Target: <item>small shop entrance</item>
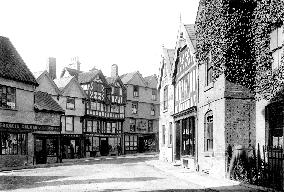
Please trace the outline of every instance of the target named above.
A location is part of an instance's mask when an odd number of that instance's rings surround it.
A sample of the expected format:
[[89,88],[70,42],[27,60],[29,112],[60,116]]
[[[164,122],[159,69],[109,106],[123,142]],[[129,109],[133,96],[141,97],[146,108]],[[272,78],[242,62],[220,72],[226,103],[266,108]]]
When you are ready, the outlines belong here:
[[39,138],[35,140],[35,156],[36,164],[45,164],[47,160],[46,145],[46,139],[42,138]]
[[57,136],[53,136],[42,135],[38,136],[35,136],[35,148],[34,146],[35,152],[34,151],[35,157],[35,163],[38,164],[42,164],[58,162],[60,160],[59,157],[59,139]]
[[103,156],[107,156],[109,153],[109,149],[108,138],[100,138],[100,154]]
[[65,159],[69,159],[80,158],[81,156],[81,147],[80,138],[75,138],[63,137],[62,142],[62,158]]

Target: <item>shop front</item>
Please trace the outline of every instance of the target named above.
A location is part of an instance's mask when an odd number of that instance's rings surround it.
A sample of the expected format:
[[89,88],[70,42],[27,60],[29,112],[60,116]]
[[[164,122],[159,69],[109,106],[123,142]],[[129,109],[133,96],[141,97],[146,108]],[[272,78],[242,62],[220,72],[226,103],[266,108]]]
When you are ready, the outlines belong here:
[[40,134],[36,133],[35,135],[34,133],[34,163],[37,164],[56,163],[57,163],[61,162],[60,147],[60,134]]
[[61,135],[62,149],[62,157],[63,159],[67,159],[82,158],[83,156],[83,135],[81,134],[63,134]]
[[187,110],[183,111],[180,113],[174,115],[174,118],[176,130],[176,136],[175,141],[176,139],[175,158],[177,160],[181,160],[182,163],[184,167],[195,169],[197,163],[196,160],[196,112],[195,107],[192,107]]
[[119,155],[122,153],[121,146],[121,136],[113,135],[86,134],[85,137],[85,144],[86,156],[89,157],[103,156],[114,155]]
[[47,163],[60,162],[60,148],[59,150],[60,143],[60,126],[56,126],[38,125],[30,124],[12,123],[0,122],[0,157],[0,163],[4,167],[11,167],[22,166],[32,164],[38,164]]

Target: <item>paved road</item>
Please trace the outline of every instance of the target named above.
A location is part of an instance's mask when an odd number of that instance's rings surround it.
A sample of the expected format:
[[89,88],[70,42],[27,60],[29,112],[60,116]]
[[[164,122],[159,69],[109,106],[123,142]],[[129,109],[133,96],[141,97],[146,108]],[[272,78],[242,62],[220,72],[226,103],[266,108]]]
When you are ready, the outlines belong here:
[[157,158],[152,155],[141,155],[139,156],[130,156],[114,158],[100,159],[94,159],[75,163],[72,165],[44,168],[30,169],[6,172],[0,172],[0,190],[7,191],[25,191],[30,192],[49,191],[69,191],[67,192],[76,191],[203,191],[200,186],[184,181],[151,166],[144,162]]

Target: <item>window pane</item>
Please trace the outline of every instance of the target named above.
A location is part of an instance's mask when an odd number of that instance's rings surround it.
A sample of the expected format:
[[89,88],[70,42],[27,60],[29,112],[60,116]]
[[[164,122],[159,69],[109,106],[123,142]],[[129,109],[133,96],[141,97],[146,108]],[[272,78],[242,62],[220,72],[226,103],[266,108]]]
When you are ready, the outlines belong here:
[[67,109],[74,109],[75,107],[75,98],[67,97],[67,107],[66,105]]
[[87,132],[92,132],[92,121],[87,121]]
[[66,131],[73,131],[73,117],[66,117]]
[[277,45],[278,41],[277,38],[278,34],[277,33],[277,29],[275,29],[275,31],[274,29],[270,35],[270,39],[271,37],[270,42],[270,50],[276,49],[278,47]]

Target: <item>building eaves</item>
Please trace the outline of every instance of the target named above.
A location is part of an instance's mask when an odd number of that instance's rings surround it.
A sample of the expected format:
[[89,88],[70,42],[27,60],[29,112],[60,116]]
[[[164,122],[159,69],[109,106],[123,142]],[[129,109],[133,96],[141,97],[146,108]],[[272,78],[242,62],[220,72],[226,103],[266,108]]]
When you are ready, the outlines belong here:
[[0,36],[0,77],[7,79],[8,79],[33,85],[38,86],[38,84],[35,78],[15,48],[8,38]]

